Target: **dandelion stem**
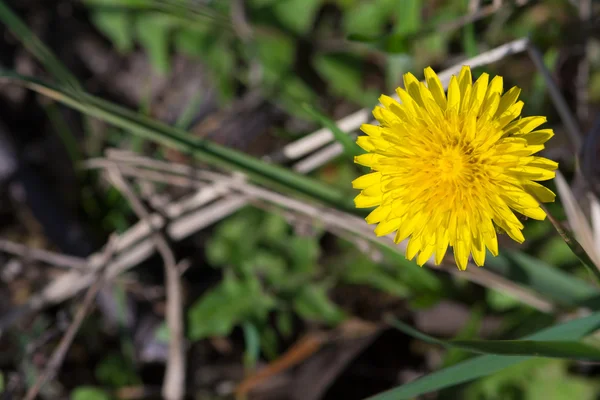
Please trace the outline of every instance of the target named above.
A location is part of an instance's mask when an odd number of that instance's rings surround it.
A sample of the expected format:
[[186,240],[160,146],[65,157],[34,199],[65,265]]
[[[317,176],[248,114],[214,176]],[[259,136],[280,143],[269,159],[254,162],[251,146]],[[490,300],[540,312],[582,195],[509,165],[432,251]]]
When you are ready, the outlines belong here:
[[541,202],[540,205],[546,213],[549,221],[550,221],[558,233],[571,250],[595,278],[595,283],[600,287],[600,271],[585,250],[569,231],[565,229],[562,225]]

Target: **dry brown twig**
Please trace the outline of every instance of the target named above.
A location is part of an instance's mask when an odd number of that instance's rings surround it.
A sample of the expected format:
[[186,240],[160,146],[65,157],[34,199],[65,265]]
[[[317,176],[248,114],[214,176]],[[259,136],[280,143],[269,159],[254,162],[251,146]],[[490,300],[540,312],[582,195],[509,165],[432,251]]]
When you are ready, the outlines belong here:
[[[153,231],[152,239],[164,262],[166,283],[166,318],[170,336],[168,357],[162,391],[163,397],[168,400],[181,400],[185,393],[185,359],[182,293],[179,270],[174,254],[169,245],[165,235],[154,227],[150,226]],[[127,199],[139,219],[151,225],[151,215],[120,172],[118,166],[115,164],[106,171],[109,179],[121,192]]]
[[3,239],[0,239],[0,251],[20,257],[26,260],[31,259],[37,260],[56,267],[83,270],[89,270],[89,265],[88,260],[76,257],[41,249],[30,248],[22,244]]

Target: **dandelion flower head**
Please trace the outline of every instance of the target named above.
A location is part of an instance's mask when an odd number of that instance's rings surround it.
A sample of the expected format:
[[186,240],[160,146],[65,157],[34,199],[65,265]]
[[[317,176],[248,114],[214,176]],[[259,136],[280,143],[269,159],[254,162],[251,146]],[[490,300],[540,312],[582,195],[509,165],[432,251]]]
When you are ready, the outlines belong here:
[[490,82],[488,74],[482,74],[473,84],[470,68],[464,65],[458,76],[452,76],[446,94],[438,77],[431,68],[425,69],[426,85],[409,73],[404,76],[404,89],[396,89],[400,102],[384,94],[373,113],[380,125],[363,124],[360,129],[367,135],[358,137],[357,144],[367,152],[354,158],[356,163],[369,167],[373,171],[353,181],[353,187],[362,191],[354,200],[357,208],[377,207],[365,218],[369,224],[376,224],[375,233],[379,236],[395,233],[396,244],[408,238],[406,257],[422,265],[435,255],[435,263],[440,264],[451,245],[457,266],[462,270],[466,269],[470,256],[478,266],[483,266],[487,248],[495,257],[498,253],[497,231],[503,232],[519,243],[524,241],[522,222],[514,213],[542,221],[546,215],[539,202],[553,202],[556,194],[537,182],[554,178],[557,162],[533,155],[544,149],[544,143],[554,135],[552,129],[535,129],[547,121],[545,117],[537,116],[520,118],[523,102],[518,100],[521,89],[514,87],[503,94],[503,78],[497,75]]

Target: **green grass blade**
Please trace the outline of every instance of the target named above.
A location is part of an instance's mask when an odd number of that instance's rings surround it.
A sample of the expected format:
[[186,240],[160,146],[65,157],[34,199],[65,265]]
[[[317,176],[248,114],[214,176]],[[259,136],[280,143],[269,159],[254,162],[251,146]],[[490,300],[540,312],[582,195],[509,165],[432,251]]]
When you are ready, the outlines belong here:
[[474,353],[513,356],[534,356],[554,358],[561,358],[588,361],[600,361],[600,349],[591,346],[580,342],[556,340],[541,341],[527,340],[452,340],[444,341],[425,334],[398,320],[389,320],[391,325],[409,335],[429,343],[438,345],[448,348],[456,348]]
[[1,0],[0,1],[0,19],[8,28],[23,44],[45,67],[60,83],[74,89],[79,89],[80,86],[77,80],[70,72],[41,41],[33,33],[21,19]]
[[87,115],[98,118],[108,123],[155,142],[190,154],[203,161],[228,169],[243,172],[256,181],[262,183],[267,183],[282,188],[290,189],[316,200],[320,201],[336,208],[357,213],[351,197],[345,193],[330,187],[316,180],[276,165],[271,164],[237,151],[217,144],[201,138],[191,136],[186,131],[169,126],[122,107],[79,91],[75,95],[73,91],[45,83],[36,79],[19,75],[9,71],[0,71],[0,78],[5,78],[23,85],[37,92],[62,103]]
[[[371,397],[368,400],[397,400],[410,399],[428,393],[474,380],[494,373],[532,358],[527,356],[514,356],[486,355],[476,357],[447,368],[434,372],[417,380]],[[589,316],[553,326],[523,338],[525,340],[545,341],[562,340],[577,340],[600,328],[600,311]]]
[[364,152],[356,143],[352,137],[347,133],[341,130],[334,121],[322,114],[313,107],[308,104],[303,104],[303,109],[318,122],[332,132],[336,140],[343,146],[345,154],[351,157],[357,156],[363,154]]
[[600,350],[584,343],[573,341],[543,341],[521,340],[453,340],[448,342],[452,347],[456,347],[476,353],[515,356],[535,356],[553,358],[559,358],[586,361],[600,361]]

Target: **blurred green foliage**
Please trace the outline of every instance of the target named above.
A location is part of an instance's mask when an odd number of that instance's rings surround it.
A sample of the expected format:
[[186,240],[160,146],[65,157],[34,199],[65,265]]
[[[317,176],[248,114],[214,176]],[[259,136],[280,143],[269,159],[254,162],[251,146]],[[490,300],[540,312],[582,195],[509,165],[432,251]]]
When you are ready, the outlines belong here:
[[573,399],[584,400],[591,400],[596,399],[600,385],[593,379],[579,377],[570,373],[568,361],[556,360],[533,359],[480,380],[468,386],[464,391],[461,398],[468,400],[498,400],[502,399],[541,400],[549,399],[558,400],[569,400]]
[[96,366],[95,375],[98,382],[107,387],[119,388],[125,386],[132,386],[140,383],[140,379],[137,374],[132,363],[131,359],[127,359],[122,355],[118,353],[110,353],[103,358]]
[[[218,224],[206,245],[206,255],[210,266],[223,271],[223,279],[199,298],[188,310],[188,337],[195,341],[208,337],[229,335],[235,327],[243,327],[247,342],[260,343],[262,351],[270,358],[278,354],[275,328],[280,335],[287,338],[293,330],[293,314],[304,320],[335,326],[347,318],[347,313],[329,298],[330,289],[343,285],[365,285],[398,298],[408,298],[414,300],[415,305],[435,303],[444,294],[440,281],[426,269],[415,268],[408,260],[404,269],[383,255],[383,261],[374,261],[348,242],[338,240],[336,254],[322,255],[320,241],[324,232],[314,228],[310,235],[296,235],[285,218],[275,212],[270,213],[253,208],[246,208]],[[163,324],[159,334],[160,339],[166,340],[167,330]],[[271,316],[276,322],[274,327],[268,322]],[[247,355],[254,361],[256,356]]]
[[111,400],[112,398],[103,390],[99,388],[88,386],[80,386],[73,390],[71,394],[71,400]]

